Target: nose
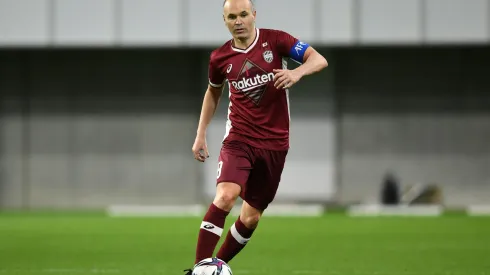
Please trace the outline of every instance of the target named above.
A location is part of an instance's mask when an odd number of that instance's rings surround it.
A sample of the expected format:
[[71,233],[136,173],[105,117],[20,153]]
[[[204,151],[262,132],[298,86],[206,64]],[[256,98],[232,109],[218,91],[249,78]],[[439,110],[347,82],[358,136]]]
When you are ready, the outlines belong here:
[[238,17],[235,22],[235,25],[241,25],[243,23],[239,17]]

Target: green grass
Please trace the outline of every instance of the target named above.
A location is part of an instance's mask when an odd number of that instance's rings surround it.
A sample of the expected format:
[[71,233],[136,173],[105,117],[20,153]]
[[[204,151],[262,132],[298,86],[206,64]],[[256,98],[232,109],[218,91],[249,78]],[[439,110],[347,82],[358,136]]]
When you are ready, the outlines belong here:
[[[319,218],[281,218],[265,217],[247,247],[230,263],[235,275],[319,274],[352,275],[476,275],[490,274],[490,218],[472,218],[460,215],[452,215],[435,218],[349,218],[339,213]],[[82,213],[74,214],[0,214],[0,275],[29,274],[57,274],[61,275],[100,274],[130,275],[149,274],[183,274],[182,270],[192,265],[197,235],[200,222],[200,218],[109,218],[102,215]],[[230,226],[235,217],[229,217],[226,228]]]

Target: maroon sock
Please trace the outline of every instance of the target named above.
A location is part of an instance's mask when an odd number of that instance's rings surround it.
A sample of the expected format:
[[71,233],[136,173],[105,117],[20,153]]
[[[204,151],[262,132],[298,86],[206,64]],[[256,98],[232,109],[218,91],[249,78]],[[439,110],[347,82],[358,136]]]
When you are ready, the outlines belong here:
[[255,229],[248,229],[240,220],[239,216],[237,220],[232,226],[228,232],[226,238],[219,251],[216,257],[228,263],[230,261],[243,249],[249,240],[253,233]]
[[226,211],[219,208],[212,203],[209,208],[202,221],[197,242],[196,255],[195,264],[204,259],[212,257],[212,255],[219,240],[221,236],[225,222],[225,220],[229,212]]

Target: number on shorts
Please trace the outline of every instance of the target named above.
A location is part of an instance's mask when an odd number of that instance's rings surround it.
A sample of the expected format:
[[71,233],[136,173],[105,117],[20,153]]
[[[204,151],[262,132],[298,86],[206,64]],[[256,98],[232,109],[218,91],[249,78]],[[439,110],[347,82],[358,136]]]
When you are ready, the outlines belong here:
[[217,178],[219,178],[221,174],[222,164],[223,166],[223,161],[219,161],[218,165],[217,174]]

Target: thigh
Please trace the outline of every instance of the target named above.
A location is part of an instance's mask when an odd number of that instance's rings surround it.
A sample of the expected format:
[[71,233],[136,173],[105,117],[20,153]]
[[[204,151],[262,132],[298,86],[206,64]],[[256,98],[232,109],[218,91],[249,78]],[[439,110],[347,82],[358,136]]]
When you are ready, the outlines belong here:
[[255,161],[253,167],[246,185],[246,188],[244,196],[244,200],[253,207],[261,211],[265,210],[275,197],[280,181],[287,155],[287,151],[273,151],[261,149],[255,149]]
[[238,143],[229,143],[223,144],[218,158],[217,175],[217,184],[224,182],[230,182],[235,183],[241,186],[242,190],[244,190],[244,187],[247,182],[252,166],[253,160],[250,155],[249,150],[244,144],[236,142]]

